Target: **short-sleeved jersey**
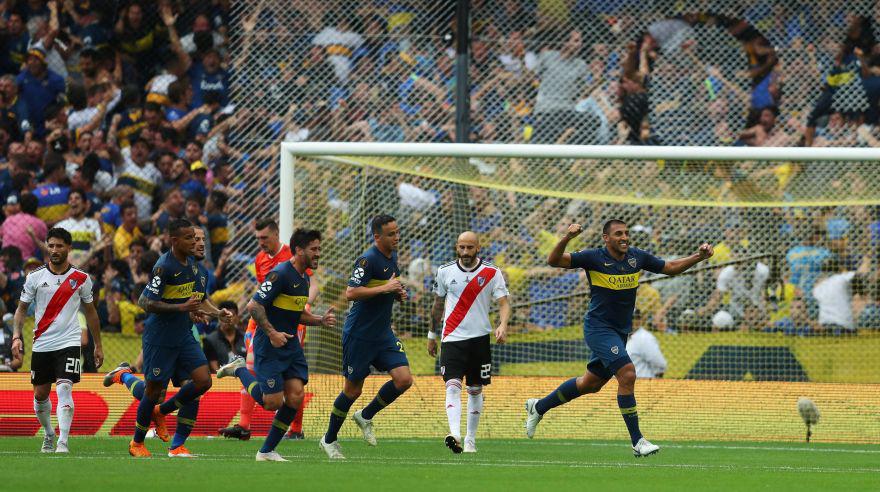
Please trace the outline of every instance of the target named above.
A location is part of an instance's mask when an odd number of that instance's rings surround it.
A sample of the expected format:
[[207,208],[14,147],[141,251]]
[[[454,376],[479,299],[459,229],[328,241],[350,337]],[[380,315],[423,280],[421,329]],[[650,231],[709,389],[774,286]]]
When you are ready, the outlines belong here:
[[[308,301],[310,280],[307,274],[300,274],[289,261],[285,261],[270,271],[253,296],[253,300],[264,307],[266,311],[267,318],[275,330],[289,334],[296,335],[301,316]],[[258,328],[254,336],[254,352],[265,355],[280,354],[292,350],[300,350],[299,339],[295,336],[288,340],[286,346],[279,348],[273,347],[268,337],[263,330]]]
[[92,282],[87,273],[70,266],[68,270],[60,274],[53,273],[46,265],[33,271],[27,275],[20,297],[21,302],[35,303],[35,322],[33,338],[33,352],[49,352],[73,346],[79,347],[81,343],[81,328],[78,316],[81,303],[93,303]]
[[[161,256],[153,268],[151,279],[142,293],[148,299],[173,304],[181,304],[194,295],[202,299],[205,294],[207,280],[192,257],[187,257],[186,264],[181,263],[170,251]],[[187,312],[174,312],[172,313],[149,313],[145,323],[143,342],[158,346],[178,347],[192,337],[192,322]]]
[[[393,305],[397,295],[393,293],[385,293],[366,299],[353,301],[344,324],[343,334],[367,341],[385,341],[394,337],[391,327],[391,317]],[[390,258],[385,256],[374,245],[356,260],[348,283],[349,287],[375,287],[386,284],[393,275],[400,275],[397,263],[397,253],[393,252]]]
[[259,284],[263,283],[268,273],[281,263],[288,260],[293,256],[290,247],[287,245],[282,245],[281,249],[273,255],[270,255],[262,251],[258,253],[255,259],[255,275]]
[[491,332],[489,315],[490,301],[509,295],[501,270],[489,263],[479,259],[474,268],[464,269],[458,261],[447,263],[439,268],[435,279],[434,290],[435,295],[445,298],[445,303],[442,341],[447,342],[464,340],[485,335]]
[[632,327],[632,318],[641,271],[644,270],[655,273],[661,273],[665,265],[665,261],[638,248],[630,247],[622,260],[618,261],[611,256],[606,248],[584,250],[571,254],[571,268],[583,268],[586,272],[590,288],[591,297],[589,309],[585,317],[585,326],[599,326],[611,328],[625,334],[630,332]]

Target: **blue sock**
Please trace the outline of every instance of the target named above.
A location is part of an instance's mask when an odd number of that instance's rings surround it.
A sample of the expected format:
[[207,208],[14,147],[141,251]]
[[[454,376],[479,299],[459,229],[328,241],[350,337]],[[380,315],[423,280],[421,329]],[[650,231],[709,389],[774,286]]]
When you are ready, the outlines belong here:
[[142,399],[144,394],[145,386],[144,382],[130,373],[126,372],[121,375],[120,378],[121,382],[128,388],[134,398],[138,400]]
[[253,374],[246,368],[240,368],[235,371],[235,375],[241,382],[244,388],[257,403],[261,406],[263,406],[263,394],[259,384]]
[[176,410],[181,409],[189,403],[200,396],[201,396],[194,383],[190,381],[181,387],[177,394],[160,405],[160,412],[165,415],[168,415]]
[[380,388],[376,396],[370,404],[366,406],[362,412],[362,416],[364,419],[371,420],[375,415],[377,413],[397,399],[403,392],[397,389],[394,384],[393,380],[389,380]]
[[176,420],[177,422],[175,432],[171,442],[170,449],[174,449],[184,444],[191,432],[195,424],[199,406],[199,398],[185,404],[179,411]]
[[143,395],[137,408],[136,421],[136,427],[133,440],[138,443],[143,443],[147,432],[151,424],[153,409],[155,405],[155,402],[151,400],[145,395]]
[[338,432],[342,426],[347,416],[349,410],[353,404],[355,400],[349,399],[342,391],[337,397],[334,402],[329,421],[329,426],[324,438],[326,443],[331,443],[336,441]]
[[628,395],[618,395],[617,398],[619,407],[625,423],[631,437],[632,444],[634,445],[643,437],[639,429],[638,418],[635,398],[633,394]]
[[274,420],[264,443],[260,450],[261,453],[267,453],[273,451],[287,432],[291,423],[296,415],[297,409],[284,405],[276,412]]
[[535,408],[538,414],[542,415],[551,409],[561,405],[580,396],[581,395],[576,386],[576,378],[571,378],[563,383],[555,390],[537,402]]

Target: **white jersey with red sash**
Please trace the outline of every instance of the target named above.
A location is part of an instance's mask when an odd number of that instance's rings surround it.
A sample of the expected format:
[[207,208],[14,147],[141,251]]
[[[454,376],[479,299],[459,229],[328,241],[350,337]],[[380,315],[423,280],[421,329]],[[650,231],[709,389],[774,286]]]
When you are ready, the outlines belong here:
[[71,266],[62,274],[53,274],[46,265],[27,275],[20,298],[22,302],[35,303],[35,321],[33,343],[33,352],[49,352],[81,344],[81,328],[78,318],[78,313],[82,302],[89,303],[93,302],[92,281],[86,273]]
[[458,260],[441,266],[438,270],[434,286],[434,294],[445,298],[445,304],[443,330],[441,338],[443,342],[459,341],[486,335],[492,331],[488,315],[491,301],[509,295],[501,270],[490,263],[478,259],[477,264],[469,269],[463,268]]

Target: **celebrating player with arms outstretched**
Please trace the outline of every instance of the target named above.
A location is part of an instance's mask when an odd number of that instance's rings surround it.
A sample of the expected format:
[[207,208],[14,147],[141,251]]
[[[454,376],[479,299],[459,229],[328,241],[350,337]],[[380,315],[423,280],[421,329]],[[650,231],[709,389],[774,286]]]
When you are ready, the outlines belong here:
[[570,225],[567,232],[550,253],[547,261],[551,266],[571,269],[583,268],[586,272],[591,294],[590,306],[584,321],[584,339],[592,355],[583,376],[569,379],[543,399],[529,399],[526,403],[527,416],[525,425],[527,437],[532,438],[539,422],[547,411],[584,394],[597,392],[614,376],[618,381],[618,404],[631,438],[634,455],[639,457],[657,453],[660,448],[643,437],[639,429],[634,388],[636,377],[635,368],[626,351],[626,341],[632,327],[632,318],[641,270],[670,275],[676,275],[713,255],[712,244],[702,244],[696,253],[680,259],[665,261],[639,249],[630,247],[627,224],[619,220],[610,220],[604,224],[602,234],[605,247],[570,253],[564,252],[568,242],[583,232],[579,224]]
[[393,402],[411,386],[413,381],[408,362],[402,345],[391,329],[391,313],[395,299],[406,300],[408,295],[398,278],[397,249],[400,238],[399,229],[394,218],[387,215],[378,215],[371,221],[371,228],[375,244],[356,260],[346,291],[346,298],[353,302],[345,323],[342,338],[344,387],[334,402],[327,432],[318,443],[331,459],[344,459],[337,438],[337,434],[354,402],[361,394],[365,378],[370,374],[370,366],[389,373],[392,379],[383,385],[371,403],[353,415],[353,419],[360,428],[367,443],[372,446],[376,445],[371,419],[382,409]]
[[[48,231],[46,241],[50,262],[27,275],[14,318],[12,352],[17,355],[23,350],[22,331],[30,303],[36,302],[31,369],[31,380],[34,391],[34,407],[35,413],[45,432],[41,452],[68,453],[68,436],[74,413],[74,404],[72,396],[72,385],[79,382],[81,370],[81,344],[82,330],[78,317],[80,306],[84,308],[87,323],[95,344],[94,352],[96,367],[101,367],[103,360],[99,318],[93,302],[92,283],[87,273],[71,266],[67,258],[72,246],[72,234],[63,228],[53,228]],[[49,398],[52,383],[56,383],[57,403],[57,416],[60,434],[56,446],[54,429],[51,423],[52,404]]]
[[[504,343],[511,311],[506,284],[500,270],[477,256],[480,249],[478,237],[474,232],[467,231],[459,236],[456,245],[458,260],[442,265],[438,270],[434,286],[435,300],[432,312],[432,329],[428,334],[427,352],[433,357],[437,352],[436,334],[441,331],[441,346],[440,370],[446,384],[446,410],[450,431],[444,442],[454,453],[476,452],[475,440],[477,428],[483,408],[482,386],[491,384],[491,365],[489,305],[492,299],[498,300],[500,307],[500,321],[495,333],[496,343]],[[460,432],[462,379],[467,376],[467,433],[462,449]]]
[[315,316],[305,310],[310,288],[310,280],[305,270],[316,268],[320,254],[321,235],[318,231],[297,229],[289,240],[295,252],[292,259],[277,266],[268,274],[248,305],[248,309],[260,327],[253,339],[255,378],[249,371],[243,358],[238,357],[218,370],[217,377],[236,376],[255,401],[268,410],[277,410],[269,434],[256,456],[256,461],[289,461],[281,457],[275,450],[302,405],[304,397],[304,387],[308,381],[308,366],[296,331],[300,323],[330,327],[335,326],[335,316],[330,307],[323,317]]

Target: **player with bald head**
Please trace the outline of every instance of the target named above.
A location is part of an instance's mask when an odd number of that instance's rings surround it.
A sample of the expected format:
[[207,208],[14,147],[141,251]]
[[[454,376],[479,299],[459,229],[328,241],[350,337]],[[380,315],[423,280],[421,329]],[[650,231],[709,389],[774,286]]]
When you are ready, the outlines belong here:
[[[482,387],[491,383],[491,361],[490,338],[492,327],[489,317],[490,300],[496,300],[500,307],[500,320],[494,334],[497,343],[504,343],[511,311],[506,284],[500,269],[479,257],[480,245],[478,235],[470,230],[460,234],[456,243],[457,259],[439,267],[434,284],[435,301],[432,311],[432,328],[428,333],[427,351],[433,357],[437,356],[437,343],[438,333],[441,340],[440,365],[446,388],[446,410],[450,430],[445,439],[445,444],[453,453],[476,452],[475,440],[477,428],[483,408]],[[462,381],[466,378],[468,396],[466,437],[462,448],[460,430]]]

